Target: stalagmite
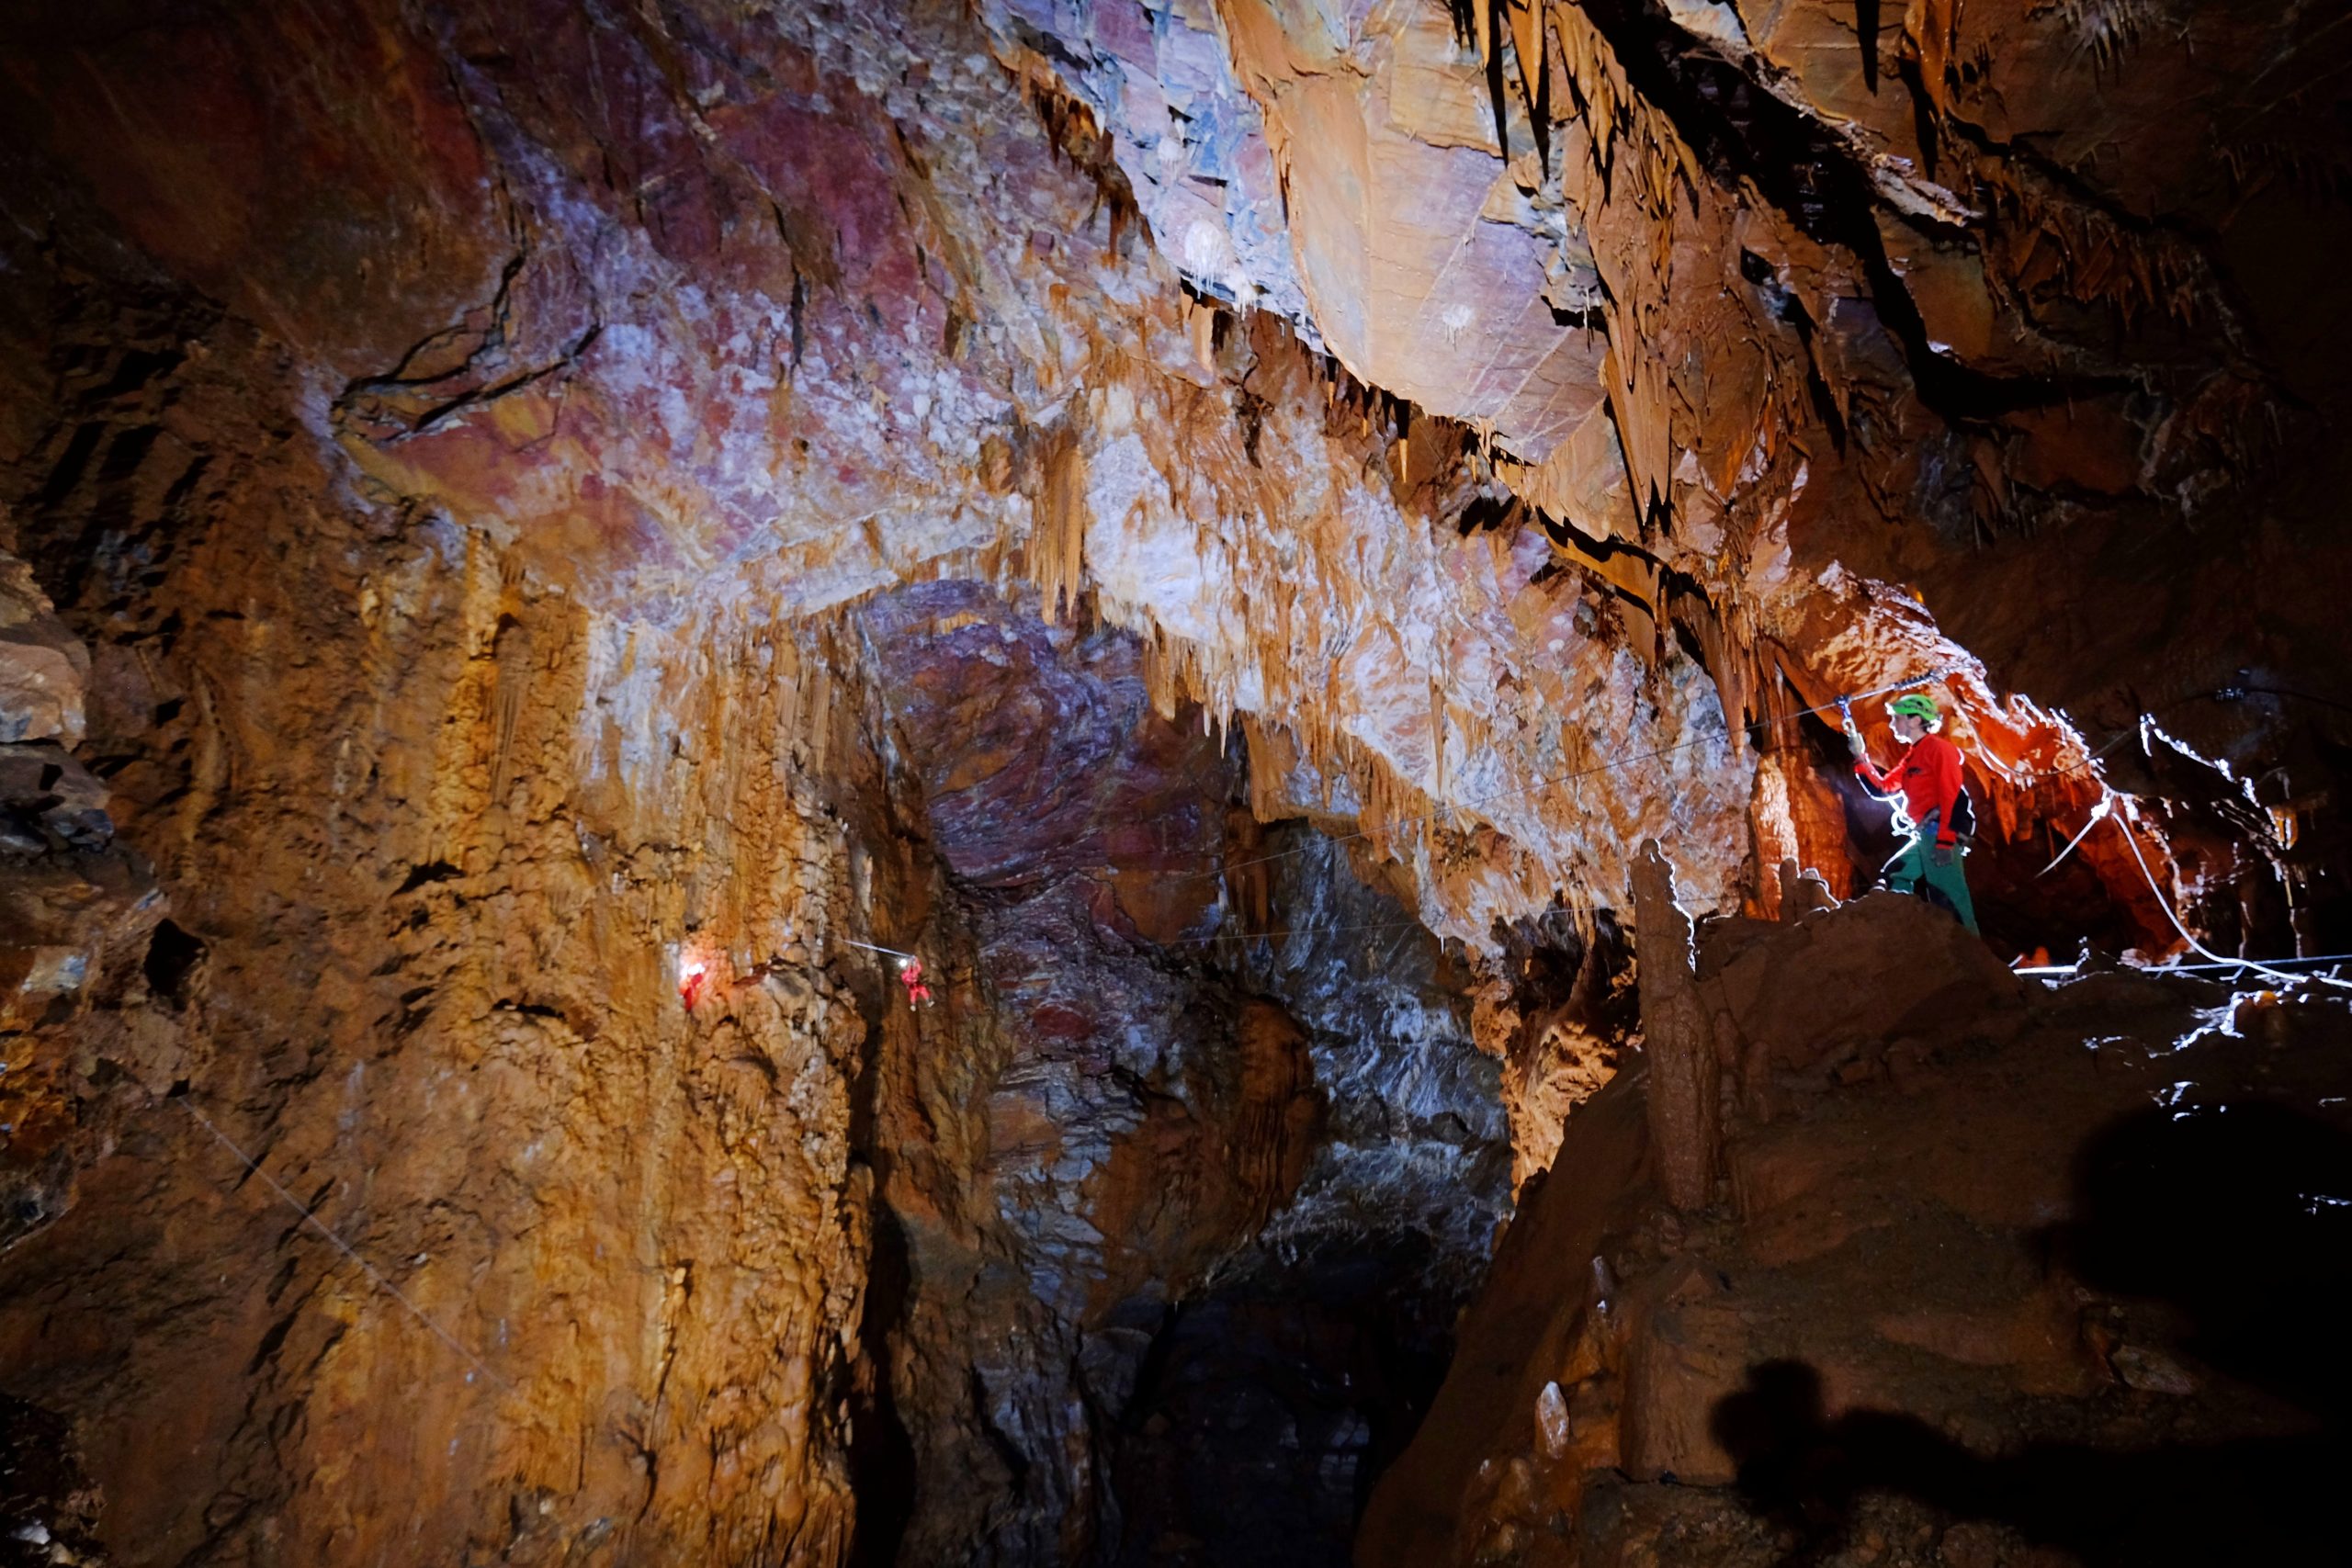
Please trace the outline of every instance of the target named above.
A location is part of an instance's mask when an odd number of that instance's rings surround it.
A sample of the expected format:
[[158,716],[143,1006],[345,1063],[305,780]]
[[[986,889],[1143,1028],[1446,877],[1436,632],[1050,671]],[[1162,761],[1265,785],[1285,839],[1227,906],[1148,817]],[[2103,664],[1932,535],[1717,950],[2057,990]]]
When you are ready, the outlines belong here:
[[1713,1203],[1720,1168],[1719,1072],[1708,1014],[1698,997],[1692,923],[1677,900],[1673,869],[1655,840],[1646,840],[1632,861],[1632,896],[1641,944],[1640,982],[1644,1056],[1648,1064],[1647,1105],[1653,1147],[1665,1190],[1675,1207],[1690,1213]]
[[1801,867],[1793,858],[1783,858],[1776,870],[1781,897],[1781,918],[1789,920],[1799,919],[1809,914],[1837,908],[1838,903],[1820,873],[1808,867]]

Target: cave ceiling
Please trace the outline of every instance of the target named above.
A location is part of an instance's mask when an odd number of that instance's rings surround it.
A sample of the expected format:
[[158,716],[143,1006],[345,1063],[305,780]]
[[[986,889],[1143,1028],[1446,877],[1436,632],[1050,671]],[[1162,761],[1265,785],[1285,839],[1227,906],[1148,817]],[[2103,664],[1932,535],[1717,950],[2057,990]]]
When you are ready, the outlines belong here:
[[[1719,825],[1673,851],[1718,902],[1738,876],[1759,720],[1768,748],[1786,740],[1784,689],[1811,700],[1950,667],[2003,795],[2034,777],[2080,780],[2085,746],[2047,705],[2106,693],[2113,668],[2035,665],[2014,634],[2064,603],[2028,542],[1981,570],[1971,554],[2080,517],[2086,532],[2180,527],[2245,478],[2302,400],[2263,354],[2263,287],[2217,231],[2339,151],[2313,115],[2326,45],[2305,10],[1871,6],[1868,50],[1839,6],[1138,4],[940,11],[390,7],[365,35],[295,16],[43,18],[18,47],[20,201],[68,215],[75,265],[171,284],[293,357],[280,416],[357,506],[483,531],[536,577],[619,619],[659,622],[723,604],[793,618],[931,575],[1028,581],[1150,642],[1163,697],[1264,724],[1321,801],[1456,804],[1498,869],[1433,894],[1430,914],[1463,937],[1557,890],[1617,886],[1616,846],[1679,810]],[[19,462],[62,463],[70,436],[24,433]],[[1645,773],[1617,759],[1672,747],[1704,761]],[[1581,804],[1543,784],[1590,768]]]

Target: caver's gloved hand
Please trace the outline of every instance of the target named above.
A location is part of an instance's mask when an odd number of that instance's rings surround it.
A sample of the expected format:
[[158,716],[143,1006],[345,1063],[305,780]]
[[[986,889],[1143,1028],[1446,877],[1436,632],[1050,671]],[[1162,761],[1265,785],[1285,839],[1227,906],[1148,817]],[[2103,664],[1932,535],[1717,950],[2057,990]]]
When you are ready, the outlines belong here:
[[1859,759],[1866,755],[1866,744],[1863,737],[1859,728],[1849,721],[1845,729],[1845,736],[1852,756]]

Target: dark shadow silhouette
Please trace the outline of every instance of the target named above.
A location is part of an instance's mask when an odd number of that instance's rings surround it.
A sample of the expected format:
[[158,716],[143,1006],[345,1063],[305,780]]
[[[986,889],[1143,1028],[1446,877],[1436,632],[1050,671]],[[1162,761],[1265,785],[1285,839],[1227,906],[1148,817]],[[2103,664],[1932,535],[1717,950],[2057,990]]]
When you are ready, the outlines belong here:
[[2293,1402],[2340,1429],[2352,1416],[2352,1134],[2279,1104],[2150,1110],[2108,1127],[2077,1156],[2074,1218],[2047,1234],[2054,1253],[2075,1276],[2101,1292],[2171,1303],[2189,1320],[2183,1348],[2218,1371]]
[[[917,1483],[917,1457],[911,1438],[899,1412],[891,1376],[893,1335],[903,1324],[913,1285],[909,1244],[903,1224],[885,1197],[873,1207],[873,1238],[859,1337],[861,1353],[851,1371],[846,1393],[854,1412],[848,1459],[853,1490],[858,1503],[850,1568],[893,1568],[913,1513]],[[851,1135],[854,1149],[874,1170],[876,1189],[886,1187],[894,1155],[876,1131],[883,1044],[883,1020],[891,1000],[874,970],[860,970],[854,986],[865,1026],[859,1054],[859,1069],[852,1083]]]
[[2091,1568],[2143,1568],[2150,1564],[2317,1564],[2352,1561],[2352,1525],[2335,1498],[2351,1455],[2346,1288],[2352,1281],[2352,1135],[2285,1107],[2258,1104],[2137,1114],[2102,1132],[2077,1157],[2075,1218],[2043,1235],[2055,1261],[2098,1290],[2142,1302],[2187,1326],[2178,1345],[2203,1384],[2224,1376],[2292,1404],[2267,1422],[2275,1434],[2228,1442],[2188,1441],[2131,1451],[2041,1441],[1993,1460],[1977,1456],[1914,1416],[1873,1409],[1826,1416],[1817,1371],[1801,1361],[1773,1361],[1750,1368],[1748,1387],[1714,1406],[1712,1431],[1738,1465],[1738,1488],[1748,1510],[1795,1538],[1782,1568],[1817,1563],[1847,1545],[1858,1500],[1870,1493],[1906,1495],[1955,1519],[1990,1520],[2073,1554]]

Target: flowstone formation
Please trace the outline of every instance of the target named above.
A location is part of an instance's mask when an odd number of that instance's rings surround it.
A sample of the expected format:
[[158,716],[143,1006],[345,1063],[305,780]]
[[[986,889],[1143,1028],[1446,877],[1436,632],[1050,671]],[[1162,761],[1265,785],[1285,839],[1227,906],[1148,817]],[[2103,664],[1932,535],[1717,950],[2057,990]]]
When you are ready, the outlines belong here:
[[[0,1450],[30,1454],[0,1548],[120,1562],[1335,1562],[1416,1540],[1474,1554],[1587,1534],[1628,1562],[1644,1507],[1554,1453],[1521,1474],[1523,1399],[1477,1449],[1504,1469],[1425,1491],[1458,1320],[1484,1337],[1526,1249],[1642,1091],[1620,1069],[1673,1055],[1671,1220],[1725,1258],[1763,1243],[1710,1229],[1762,1143],[1925,1057],[1720,1018],[1649,1043],[1661,942],[1691,953],[1675,1026],[1770,954],[1802,998],[1855,974],[1804,942],[1724,955],[1722,920],[1851,916],[1888,832],[1846,773],[1838,699],[1875,733],[1897,682],[1943,696],[1978,805],[1979,981],[2034,948],[2325,954],[2352,945],[2342,828],[2342,426],[2346,32],[2313,7],[1204,0],[763,5],[349,0],[336,8],[198,8],[17,6],[0,37]],[[1600,1405],[1627,1337],[1557,1385],[1575,1455],[1648,1450]],[[1576,1256],[1683,1292],[1671,1238]]]

